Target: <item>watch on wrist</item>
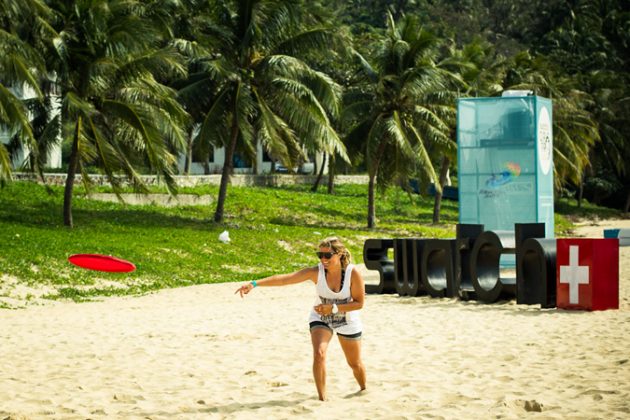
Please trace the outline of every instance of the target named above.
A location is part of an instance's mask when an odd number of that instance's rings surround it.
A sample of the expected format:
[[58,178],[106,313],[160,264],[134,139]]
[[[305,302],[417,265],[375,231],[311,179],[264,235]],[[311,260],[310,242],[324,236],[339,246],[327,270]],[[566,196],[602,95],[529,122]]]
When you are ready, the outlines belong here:
[[334,302],[332,305],[331,313],[333,314],[337,314],[339,310],[337,305]]

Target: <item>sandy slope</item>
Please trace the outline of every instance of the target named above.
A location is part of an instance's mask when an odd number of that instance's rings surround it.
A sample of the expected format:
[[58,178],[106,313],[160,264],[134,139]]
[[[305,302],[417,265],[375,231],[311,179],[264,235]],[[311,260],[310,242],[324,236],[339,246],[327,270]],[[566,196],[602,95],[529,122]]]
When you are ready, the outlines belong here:
[[[512,302],[490,305],[446,299],[402,298],[395,295],[369,295],[362,315],[365,326],[363,346],[368,375],[368,391],[360,395],[337,341],[331,345],[328,361],[329,402],[318,402],[311,374],[311,350],[307,325],[307,310],[313,299],[313,286],[306,284],[282,288],[259,288],[242,300],[233,294],[236,284],[208,285],[169,290],[142,297],[111,298],[104,301],[83,304],[65,303],[14,310],[0,310],[0,418],[244,418],[524,418],[630,418],[630,247],[622,247],[620,269],[620,309],[600,312],[545,310]],[[599,238],[607,225],[630,227],[629,220],[582,227],[575,234]]]

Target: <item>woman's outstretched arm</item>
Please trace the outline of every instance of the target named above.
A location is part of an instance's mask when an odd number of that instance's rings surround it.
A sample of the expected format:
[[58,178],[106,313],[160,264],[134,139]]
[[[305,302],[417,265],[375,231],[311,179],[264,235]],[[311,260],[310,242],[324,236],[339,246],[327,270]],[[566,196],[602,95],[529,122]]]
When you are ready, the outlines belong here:
[[318,271],[318,267],[310,267],[291,273],[273,275],[259,280],[255,280],[245,284],[238,288],[235,293],[240,293],[242,298],[244,294],[248,294],[253,288],[260,286],[283,286],[293,284],[295,284],[309,280],[316,282]]

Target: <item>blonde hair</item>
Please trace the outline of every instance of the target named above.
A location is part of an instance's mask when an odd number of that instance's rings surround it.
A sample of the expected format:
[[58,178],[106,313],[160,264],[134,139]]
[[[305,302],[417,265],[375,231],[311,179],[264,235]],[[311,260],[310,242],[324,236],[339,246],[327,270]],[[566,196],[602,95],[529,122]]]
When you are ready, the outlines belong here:
[[319,248],[330,248],[337,254],[339,254],[342,267],[344,271],[351,261],[351,255],[349,251],[341,241],[336,237],[330,237],[322,240],[319,244]]

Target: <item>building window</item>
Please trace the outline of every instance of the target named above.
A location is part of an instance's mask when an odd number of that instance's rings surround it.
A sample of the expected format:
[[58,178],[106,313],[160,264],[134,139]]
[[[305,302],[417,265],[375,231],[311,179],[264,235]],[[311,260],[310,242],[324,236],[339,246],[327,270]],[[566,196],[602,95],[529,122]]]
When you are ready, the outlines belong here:
[[197,150],[195,151],[193,148],[193,159],[192,159],[194,163],[214,163],[214,147],[211,146],[207,155],[203,156],[201,152]]
[[249,168],[252,166],[251,165],[248,159],[244,156],[237,152],[235,152],[233,158],[233,167],[236,168]]

